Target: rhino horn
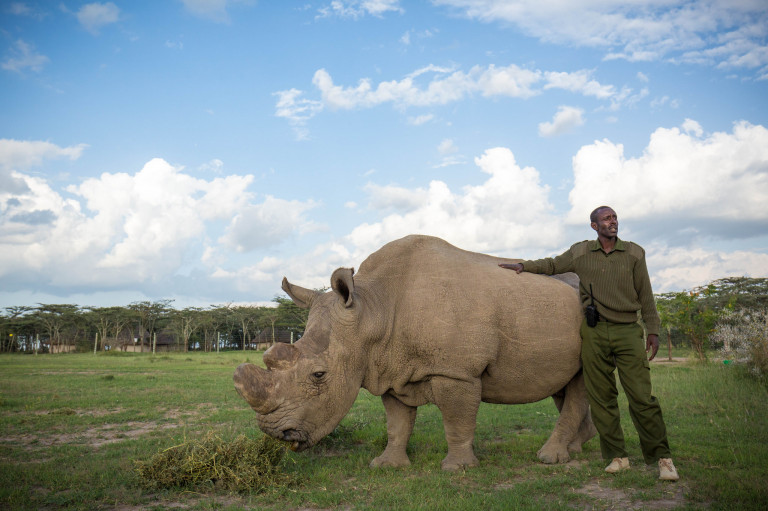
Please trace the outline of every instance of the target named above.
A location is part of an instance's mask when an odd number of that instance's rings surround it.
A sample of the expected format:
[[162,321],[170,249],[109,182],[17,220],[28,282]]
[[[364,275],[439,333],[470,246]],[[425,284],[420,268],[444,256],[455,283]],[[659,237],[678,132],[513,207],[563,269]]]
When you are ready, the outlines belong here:
[[233,378],[235,387],[237,391],[249,404],[257,413],[266,414],[270,412],[273,408],[270,398],[274,386],[273,375],[267,371],[255,365],[249,363],[245,363],[238,366],[235,371]]
[[353,277],[354,273],[354,268],[339,268],[334,271],[331,277],[331,285],[333,289],[344,303],[345,307],[348,308],[353,305],[354,281]]
[[263,356],[263,361],[269,370],[283,370],[292,367],[298,360],[301,355],[300,351],[295,345],[283,343],[276,343],[265,352]]
[[303,308],[309,308],[316,297],[323,294],[321,292],[308,289],[292,284],[284,276],[281,287],[289,296],[298,307]]

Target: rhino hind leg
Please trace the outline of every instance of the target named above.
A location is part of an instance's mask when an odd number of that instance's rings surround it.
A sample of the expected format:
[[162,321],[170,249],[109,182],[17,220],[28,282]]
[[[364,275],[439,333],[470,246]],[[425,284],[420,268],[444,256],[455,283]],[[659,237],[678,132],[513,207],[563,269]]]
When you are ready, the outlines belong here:
[[560,413],[554,430],[549,439],[537,454],[541,461],[549,464],[564,463],[570,460],[570,455],[581,451],[581,445],[597,434],[590,416],[583,375],[581,370],[566,386],[563,390],[552,396]]
[[413,431],[417,408],[406,405],[393,396],[385,393],[382,397],[382,401],[385,408],[387,424],[387,445],[383,453],[370,462],[370,466],[374,468],[379,467],[403,467],[411,464],[406,451],[408,441]]

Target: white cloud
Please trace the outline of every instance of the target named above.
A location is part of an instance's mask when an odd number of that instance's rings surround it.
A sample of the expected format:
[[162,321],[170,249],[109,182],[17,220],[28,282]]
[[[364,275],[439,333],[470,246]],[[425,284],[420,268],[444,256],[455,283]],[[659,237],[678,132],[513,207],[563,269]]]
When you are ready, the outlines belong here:
[[410,189],[388,186],[368,185],[366,189],[370,196],[370,206],[384,212],[395,210],[376,223],[365,223],[355,228],[345,240],[355,248],[349,252],[360,259],[389,241],[410,234],[421,233],[440,237],[464,249],[495,253],[502,253],[513,256],[524,248],[532,252],[545,247],[558,246],[562,241],[563,229],[553,212],[548,199],[549,188],[540,183],[539,174],[534,168],[518,166],[511,150],[504,148],[493,148],[474,160],[479,169],[490,176],[481,185],[464,187],[460,192],[452,192],[444,182],[432,181],[427,189]]
[[323,104],[319,101],[303,98],[303,92],[296,89],[291,89],[274,93],[278,97],[275,116],[287,119],[293,127],[298,139],[305,139],[308,135],[308,131],[305,126],[308,121],[323,109]]
[[[593,79],[591,71],[583,70],[572,72],[548,72],[525,69],[512,64],[504,67],[490,66],[475,66],[467,72],[431,65],[416,70],[401,80],[382,81],[375,85],[367,78],[359,80],[356,86],[345,87],[335,84],[329,72],[324,69],[316,70],[312,82],[321,94],[321,100],[311,100],[304,97],[304,92],[295,88],[275,93],[278,98],[275,115],[288,119],[295,128],[300,128],[301,135],[306,136],[306,123],[326,107],[337,110],[347,110],[371,108],[385,104],[391,104],[398,108],[437,106],[459,101],[476,93],[484,97],[506,97],[527,99],[552,89],[559,89],[603,100],[610,100],[614,108],[625,101],[636,101],[638,96],[630,96],[632,90],[627,88],[618,93],[613,85],[604,85]],[[423,116],[409,119],[412,124],[422,123],[432,118]]]
[[37,53],[33,46],[20,39],[18,39],[9,51],[7,57],[0,65],[2,69],[15,72],[20,73],[27,69],[36,72],[40,72],[43,68],[50,60],[47,56]]
[[413,117],[409,117],[407,121],[409,125],[418,126],[425,124],[434,119],[434,114],[425,114]]
[[700,247],[671,248],[664,246],[652,245],[647,248],[647,258],[649,262],[649,270],[652,274],[652,284],[655,292],[660,293],[694,288],[717,279],[733,276],[743,276],[755,278],[763,278],[768,277],[768,254],[738,250],[733,252],[713,251],[706,250]]
[[[183,267],[197,267],[198,274],[207,265],[224,265],[229,259],[228,243],[233,242],[241,250],[280,244],[297,232],[304,232],[315,225],[304,220],[303,213],[316,204],[269,198],[258,204],[249,189],[254,177],[232,175],[210,179],[197,179],[161,159],[153,159],[136,173],[107,173],[68,187],[67,197],[54,190],[44,179],[14,172],[14,177],[23,181],[26,189],[13,192],[4,188],[0,192],[0,276],[5,290],[26,289],[33,281],[40,290],[105,289],[143,289],[155,285],[169,286],[174,274]],[[224,240],[214,243],[221,224],[230,225]],[[259,238],[249,245],[244,236],[255,235]]]
[[764,74],[768,65],[768,50],[765,39],[768,25],[768,9],[763,1],[708,0],[693,2],[681,2],[662,0],[590,0],[578,2],[543,2],[536,0],[433,0],[433,4],[451,7],[469,18],[487,22],[501,22],[514,25],[527,34],[548,43],[602,48],[606,50],[606,59],[625,59],[631,61],[650,61],[663,59],[733,68],[757,69],[759,74]]
[[75,146],[65,147],[61,147],[52,143],[43,141],[22,141],[10,139],[0,139],[0,169],[8,169],[25,170],[35,166],[41,165],[45,159],[68,158],[71,160],[76,160],[81,156],[84,149],[88,147],[87,144],[80,144]]
[[0,190],[4,190],[9,193],[21,193],[28,190],[25,180],[17,171],[23,171],[41,165],[45,160],[63,158],[74,160],[79,158],[87,145],[83,144],[67,147],[61,147],[49,142],[39,141],[21,141],[10,139],[0,139]]
[[551,137],[567,133],[575,128],[584,124],[583,115],[583,109],[566,106],[561,106],[555,115],[552,122],[544,122],[539,124],[539,135],[543,137]]
[[574,185],[569,198],[572,207],[568,215],[568,222],[581,223],[597,204],[612,204],[623,217],[637,221],[641,220],[651,228],[656,228],[658,236],[686,236],[691,237],[714,236],[724,238],[755,236],[768,233],[768,129],[741,121],[735,124],[731,133],[718,132],[706,135],[699,123],[687,119],[681,128],[659,128],[651,135],[648,145],[640,156],[632,158],[625,157],[623,145],[614,143],[606,139],[581,148],[573,159]]
[[452,154],[458,152],[458,148],[455,145],[453,139],[444,139],[438,146],[438,152],[442,155],[447,155]]
[[76,14],[77,19],[85,29],[96,35],[100,29],[105,26],[119,21],[120,10],[113,2],[101,3],[97,2],[83,5]]
[[[486,96],[506,95],[505,96],[526,98],[538,94],[531,87],[541,79],[540,73],[522,69],[514,65],[503,68],[497,68],[492,65],[486,69],[476,66],[467,73],[460,71],[449,73],[445,69],[432,66],[418,70],[400,81],[391,81],[381,82],[374,87],[368,79],[361,79],[356,87],[343,87],[334,84],[331,75],[324,69],[317,70],[313,78],[313,83],[321,93],[323,104],[333,109],[345,109],[370,108],[388,102],[400,107],[441,105],[460,100],[475,91]],[[422,88],[416,83],[416,79],[427,74],[437,75]]]
[[384,13],[393,12],[401,13],[405,11],[400,6],[400,0],[334,0],[329,4],[318,9],[318,18],[335,17],[358,19],[367,15],[371,15],[377,17],[383,17]]
[[286,241],[295,233],[304,233],[316,230],[320,227],[306,219],[304,214],[319,204],[313,201],[302,202],[294,200],[289,201],[268,196],[262,204],[251,204],[241,209],[232,220],[226,235],[221,238],[220,242],[233,248],[239,252],[247,252],[276,245]]
[[228,5],[232,3],[232,0],[181,0],[187,11],[198,17],[219,23],[230,23],[230,18],[227,9]]

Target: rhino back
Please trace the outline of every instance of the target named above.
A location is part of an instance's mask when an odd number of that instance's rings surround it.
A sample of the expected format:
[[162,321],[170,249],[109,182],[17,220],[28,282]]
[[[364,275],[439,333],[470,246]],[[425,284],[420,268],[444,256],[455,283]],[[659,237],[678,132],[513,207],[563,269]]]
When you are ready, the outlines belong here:
[[518,274],[498,267],[498,263],[507,260],[459,249],[440,239],[426,236],[410,236],[387,244],[363,262],[356,277],[356,288],[373,296],[389,327],[383,337],[370,347],[372,375],[367,380],[375,387],[372,392],[381,393],[392,387],[396,393],[408,393],[408,386],[418,385],[437,375],[462,380],[482,378],[483,399],[490,402],[517,403],[537,401],[561,389],[579,369],[581,310],[577,293],[573,288],[557,280],[527,273]]

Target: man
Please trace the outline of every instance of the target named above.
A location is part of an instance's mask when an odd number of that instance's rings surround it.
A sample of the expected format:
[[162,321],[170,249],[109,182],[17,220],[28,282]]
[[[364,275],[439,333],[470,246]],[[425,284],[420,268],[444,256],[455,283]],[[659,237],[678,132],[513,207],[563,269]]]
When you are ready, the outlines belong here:
[[[652,291],[643,249],[636,244],[618,239],[618,217],[612,208],[601,205],[590,214],[591,227],[597,232],[597,240],[578,243],[559,256],[513,264],[500,264],[501,268],[549,275],[572,272],[580,277],[580,297],[585,308],[594,302],[600,319],[594,324],[585,318],[581,327],[583,368],[593,421],[599,434],[603,458],[611,461],[604,471],[614,473],[630,468],[620,420],[614,371],[618,369],[619,377],[629,403],[630,415],[638,433],[644,459],[647,464],[658,462],[660,480],[676,481],[679,477],[672,461],[660,405],[651,392],[649,360],[653,360],[659,347],[658,334],[660,323]],[[647,329],[647,340],[643,351],[643,329],[638,320],[638,311]]]

